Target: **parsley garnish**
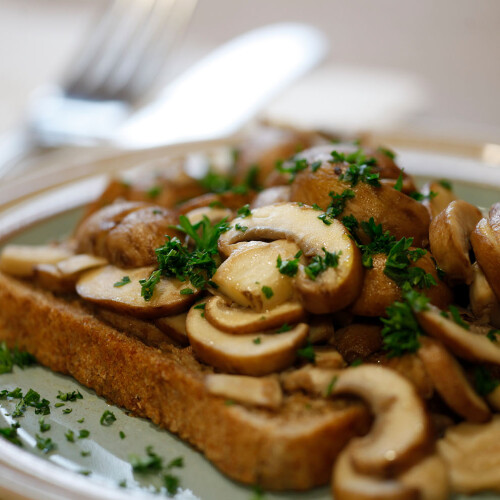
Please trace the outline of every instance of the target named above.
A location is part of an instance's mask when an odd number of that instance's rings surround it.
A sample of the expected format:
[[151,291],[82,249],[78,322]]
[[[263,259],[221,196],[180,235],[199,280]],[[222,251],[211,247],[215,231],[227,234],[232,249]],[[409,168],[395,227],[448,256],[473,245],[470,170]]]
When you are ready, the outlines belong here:
[[269,299],[274,295],[273,289],[267,286],[263,286],[261,290],[262,290],[262,292],[268,300]]
[[122,439],[122,440],[126,438],[126,436],[124,432],[122,431],[120,431],[119,434],[120,439]]
[[449,308],[453,321],[460,326],[465,329],[468,330],[470,329],[470,325],[463,320],[460,315],[459,311],[457,307],[453,305],[450,305]]
[[10,427],[0,428],[0,436],[1,436],[17,446],[22,447],[22,443],[19,438],[17,433],[17,429],[18,427],[14,425]]
[[315,172],[321,167],[322,163],[321,161],[316,161],[311,164],[311,168],[312,172]]
[[366,157],[362,149],[358,149],[356,152],[349,154],[338,153],[337,151],[332,151],[331,155],[333,159],[332,162],[339,163],[347,163],[349,166],[345,172],[339,176],[339,179],[349,183],[352,187],[356,186],[360,181],[375,187],[380,187],[380,174],[372,172],[371,166],[376,165],[376,158]]
[[41,399],[40,394],[32,389],[29,390],[24,397],[19,390],[14,397],[20,398],[12,415],[15,418],[23,416],[28,406],[35,408],[35,414],[46,415],[50,413],[50,402],[45,399]]
[[141,458],[135,455],[130,455],[130,462],[132,466],[134,472],[146,474],[147,473],[159,472],[163,467],[163,459],[159,456],[153,451],[153,446],[148,446],[146,449],[147,456],[145,458]]
[[302,348],[297,350],[297,355],[302,358],[306,359],[314,364],[316,355],[313,346],[309,341],[305,348]]
[[163,478],[165,487],[169,495],[175,495],[179,487],[180,481],[178,477],[170,474],[167,474],[163,476]]
[[416,191],[409,193],[409,196],[417,201],[421,202],[425,200],[431,200],[438,195],[436,192],[430,191],[429,194],[424,194],[420,192]]
[[321,248],[325,254],[324,257],[317,255],[313,256],[310,262],[304,269],[304,270],[308,277],[312,280],[316,280],[317,276],[331,267],[334,268],[338,266],[339,261],[339,257],[343,251],[335,252],[328,252],[325,248]]
[[116,420],[114,413],[108,410],[105,410],[100,419],[100,424],[104,426],[111,426]]
[[259,337],[257,337],[253,339],[252,342],[257,345],[261,344],[261,338]]
[[42,433],[49,431],[51,428],[51,424],[45,422],[44,416],[39,419],[39,428]]
[[70,414],[72,412],[72,408],[67,408],[63,410],[62,413],[65,414]]
[[250,205],[248,203],[237,210],[237,213],[238,217],[243,218],[245,218],[251,215]]
[[450,191],[453,189],[452,184],[449,180],[445,179],[442,179],[438,181],[441,186],[446,189]]
[[291,330],[291,326],[286,323],[284,323],[277,331],[276,329],[276,333],[283,333]]
[[479,395],[484,396],[492,392],[500,384],[500,380],[493,378],[491,374],[486,367],[482,366],[478,366],[474,371],[474,384],[477,391]]
[[359,225],[358,221],[354,215],[346,215],[348,216],[344,216],[341,220],[342,224],[352,233],[356,231],[358,229]]
[[235,224],[235,229],[239,231],[244,232],[248,230],[248,228],[247,226],[243,226],[238,223]]
[[131,282],[131,280],[129,276],[123,276],[121,280],[114,283],[113,287],[121,287]]
[[356,367],[361,365],[362,363],[363,365],[363,360],[361,358],[357,358],[351,362],[350,365],[352,367]]
[[403,172],[400,172],[400,173],[396,182],[394,186],[394,189],[401,192],[403,187]]
[[84,439],[89,437],[90,435],[90,431],[85,429],[83,429],[79,431],[78,439]]
[[330,220],[337,217],[342,214],[345,208],[347,201],[355,197],[355,193],[350,189],[346,189],[340,194],[338,194],[330,191],[329,195],[332,201],[331,201],[324,214],[317,217],[325,223],[325,224],[330,225]]
[[326,396],[328,397],[331,395],[336,382],[337,382],[338,378],[338,376],[334,376],[330,382],[326,390]]
[[64,393],[60,391],[58,391],[57,399],[59,399],[66,402],[68,401],[73,402],[77,400],[78,399],[83,399],[83,398],[82,394],[78,391],[74,391],[66,393]]
[[392,151],[388,149],[383,147],[379,147],[377,150],[389,158],[393,160],[396,158],[396,154]]
[[210,280],[217,268],[215,258],[218,253],[217,242],[220,235],[229,229],[226,219],[213,225],[205,215],[200,222],[192,225],[185,216],[181,215],[178,220],[180,224],[177,229],[189,235],[195,245],[195,249],[191,250],[182,244],[177,237],[167,237],[167,243],[155,250],[157,257],[159,269],[153,272],[148,279],[140,280],[141,287],[141,294],[145,300],[149,300],[153,297],[154,288],[162,276],[175,277],[181,281],[189,280],[195,288],[204,288],[211,283]]
[[149,198],[154,199],[158,197],[161,194],[162,190],[162,186],[157,185],[152,187],[146,192],[146,193]]
[[297,158],[293,157],[285,162],[279,160],[276,165],[276,169],[281,173],[289,174],[289,183],[292,183],[295,179],[298,173],[308,168],[308,163],[306,159],[302,158]]
[[180,292],[181,295],[190,295],[194,294],[194,290],[190,288],[183,288],[185,289],[181,289]]
[[202,187],[206,189],[209,192],[219,194],[230,192],[238,194],[245,194],[252,190],[257,191],[261,190],[261,187],[258,183],[259,167],[256,165],[252,165],[247,172],[244,181],[240,184],[235,184],[234,176],[228,175],[220,174],[211,170],[199,181]]
[[489,340],[493,342],[497,342],[497,335],[500,335],[500,330],[494,329],[492,329],[488,331],[487,335],[486,335]]
[[277,260],[277,267],[280,273],[288,276],[293,278],[297,274],[298,270],[299,259],[303,252],[299,250],[296,255],[295,253],[294,259],[286,260],[282,260],[281,255],[278,255]]
[[65,434],[65,436],[68,442],[74,443],[75,442],[75,438],[74,431],[70,430],[68,430]]
[[91,455],[91,452],[89,451],[81,451],[80,455],[83,457],[87,457]]
[[19,351],[16,346],[11,352],[8,348],[5,342],[0,342],[0,374],[8,373],[12,372],[13,366],[15,365],[23,369],[28,366],[32,365],[36,363],[36,359],[30,354],[26,352]]
[[53,443],[51,438],[44,438],[37,434],[35,435],[36,441],[36,445],[38,449],[39,449],[45,454],[49,453],[51,451],[55,450],[57,447],[55,443]]

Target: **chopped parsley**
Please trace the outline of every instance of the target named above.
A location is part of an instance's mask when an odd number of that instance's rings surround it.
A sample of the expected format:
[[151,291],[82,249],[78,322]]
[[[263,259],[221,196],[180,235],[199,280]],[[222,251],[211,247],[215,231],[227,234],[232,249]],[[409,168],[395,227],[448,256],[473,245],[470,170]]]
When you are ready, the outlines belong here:
[[317,217],[325,223],[325,224],[330,225],[330,220],[337,217],[341,215],[345,208],[347,201],[355,197],[355,193],[350,189],[346,189],[340,194],[338,194],[330,191],[329,195],[332,200],[324,213]]
[[248,229],[248,227],[247,226],[243,226],[238,223],[235,224],[235,229],[242,232],[246,232]]
[[466,322],[463,320],[457,307],[453,305],[450,305],[449,308],[450,313],[454,322],[463,328],[467,330],[471,329],[470,328],[470,325]]
[[500,335],[500,330],[494,329],[492,329],[488,331],[487,335],[486,335],[489,340],[493,342],[497,342],[497,336]]
[[290,331],[292,327],[286,323],[284,323],[277,331],[276,329],[276,333],[282,333]]
[[359,225],[358,221],[354,215],[346,215],[348,216],[344,216],[341,220],[342,224],[352,233],[353,233],[358,229]]
[[438,181],[438,182],[442,187],[450,191],[453,189],[452,184],[449,180],[445,179],[442,179]]
[[237,212],[238,217],[243,218],[245,218],[251,215],[251,211],[250,206],[249,204],[245,204],[245,205],[238,209]]
[[120,431],[119,434],[120,439],[122,439],[122,440],[126,438],[126,436],[124,432],[122,431]]
[[253,339],[252,342],[257,345],[261,344],[261,338],[259,337],[257,337]]
[[362,363],[363,365],[363,360],[361,358],[357,358],[351,362],[350,365],[352,367],[356,367],[361,365]]
[[104,426],[111,426],[116,420],[114,413],[108,410],[105,410],[100,419],[100,424]]
[[312,280],[316,280],[317,276],[331,267],[333,268],[338,267],[339,257],[343,251],[335,252],[328,252],[325,248],[321,248],[325,254],[324,257],[317,255],[313,256],[310,262],[304,269],[304,270],[308,277]]
[[302,255],[302,251],[299,250],[295,255],[293,259],[287,260],[282,260],[281,254],[277,256],[277,267],[280,273],[290,277],[294,277],[298,271],[298,267],[300,256]]
[[121,287],[131,282],[131,280],[129,276],[123,276],[121,280],[114,283],[113,287]]
[[190,288],[183,288],[185,289],[181,289],[180,292],[181,295],[190,295],[194,294],[194,290]]
[[17,346],[11,351],[7,346],[5,342],[0,342],[0,374],[8,373],[12,372],[13,366],[17,366],[23,369],[36,363],[36,359],[30,353],[24,352],[18,350]]
[[306,346],[303,348],[297,350],[297,354],[298,356],[307,360],[313,363],[315,362],[316,355],[313,346],[309,341]]
[[331,395],[336,382],[337,382],[338,378],[338,376],[334,376],[327,387],[326,392],[326,396],[328,397]]
[[265,295],[266,299],[270,299],[274,294],[274,293],[271,287],[265,286],[263,286],[262,289],[261,288],[263,294]]
[[161,471],[163,467],[163,459],[153,451],[153,446],[148,446],[146,449],[146,457],[142,458],[132,454],[129,458],[134,472],[138,473],[147,474]]
[[383,154],[392,160],[393,160],[396,158],[396,154],[392,151],[388,149],[383,147],[380,147],[376,150],[379,152]]
[[20,392],[16,397],[20,397],[20,401],[18,402],[12,415],[15,418],[22,417],[26,411],[27,407],[33,407],[35,410],[35,414],[39,414],[44,415],[50,414],[50,402],[45,399],[41,399],[41,395],[32,389],[29,390],[24,397]]
[[72,412],[72,408],[66,408],[61,412],[64,414],[70,414]]
[[69,442],[74,443],[75,441],[75,435],[73,430],[69,429],[65,434],[66,440]]
[[185,216],[181,215],[179,219],[179,226],[175,227],[189,236],[195,244],[194,251],[183,245],[177,237],[167,237],[167,243],[155,250],[157,257],[159,269],[152,272],[148,279],[140,280],[141,287],[141,294],[146,301],[152,298],[156,284],[160,281],[161,276],[170,277],[175,277],[183,282],[189,280],[195,288],[205,288],[218,267],[215,258],[218,254],[217,243],[220,235],[229,229],[226,219],[213,225],[205,215],[200,222],[192,225]]
[[18,436],[17,431],[18,426],[12,426],[10,427],[0,428],[0,436],[14,444],[20,447],[22,447],[22,443]]
[[79,431],[78,439],[84,439],[89,437],[90,435],[90,431],[85,429],[83,429]]
[[167,491],[169,495],[175,495],[179,487],[180,483],[180,481],[178,477],[171,474],[165,474],[163,477],[164,484]]
[[421,202],[427,200],[431,200],[438,195],[436,192],[431,191],[427,194],[424,194],[420,192],[416,191],[409,193],[409,196],[417,201]]
[[298,174],[299,173],[304,170],[308,168],[308,163],[306,159],[293,157],[291,159],[284,162],[280,160],[276,163],[276,168],[280,173],[289,174],[289,183],[293,182]]
[[41,433],[43,433],[49,431],[51,428],[51,424],[45,422],[44,416],[39,419],[39,429]]
[[149,198],[154,199],[158,198],[162,191],[162,186],[158,185],[156,185],[148,189],[146,193]]
[[81,393],[77,390],[78,391],[67,392],[69,393],[64,393],[60,391],[59,392],[56,398],[62,400],[60,401],[68,402],[66,401],[72,402],[76,401],[78,399],[83,399],[83,397]]
[[311,164],[311,168],[312,172],[315,172],[321,167],[322,163],[321,161],[316,161]]
[[218,173],[211,170],[199,181],[201,186],[209,192],[212,193],[221,194],[231,192],[238,194],[247,194],[250,190],[259,191],[263,188],[258,184],[259,169],[258,165],[252,165],[247,172],[245,178],[241,184],[236,184],[235,179],[233,175],[227,175]]
[[403,187],[403,172],[400,172],[400,173],[396,182],[394,186],[394,189],[401,192]]
[[380,174],[372,171],[372,167],[376,164],[376,159],[365,155],[362,149],[359,149],[353,153],[347,154],[340,153],[336,151],[331,151],[332,163],[346,163],[349,165],[346,171],[338,177],[339,179],[350,184],[352,187],[356,186],[360,181],[375,187],[380,187]]
[[474,384],[477,391],[479,395],[484,396],[490,393],[498,387],[500,380],[493,378],[491,374],[486,367],[482,366],[478,366],[474,371]]
[[56,449],[57,447],[55,443],[53,442],[51,438],[44,438],[37,434],[35,436],[36,440],[36,444],[37,448],[41,450],[44,454],[46,454]]

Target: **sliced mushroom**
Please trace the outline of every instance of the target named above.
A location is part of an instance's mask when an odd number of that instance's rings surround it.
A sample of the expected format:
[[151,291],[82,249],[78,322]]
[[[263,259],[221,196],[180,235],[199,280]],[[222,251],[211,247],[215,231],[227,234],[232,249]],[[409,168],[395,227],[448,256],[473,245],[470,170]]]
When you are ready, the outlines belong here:
[[374,475],[367,475],[359,471],[357,471],[352,460],[352,453],[359,444],[362,439],[356,438],[351,440],[347,447],[341,452],[336,461],[334,466],[332,480],[332,492],[335,500],[420,500],[421,498],[418,488],[406,485],[396,479],[389,479],[378,477]]
[[500,416],[496,415],[489,423],[480,425],[466,422],[447,429],[445,437],[437,442],[438,453],[443,457],[447,467],[452,489],[454,492],[469,494],[485,491],[493,491],[500,492],[500,476],[498,472],[500,468]]
[[[199,292],[187,282],[182,282],[173,278],[161,278],[154,290],[152,298],[147,302],[141,295],[141,286],[138,280],[147,279],[155,268],[147,267],[132,269],[121,269],[114,266],[107,266],[86,272],[77,282],[76,291],[84,299],[106,307],[142,318],[155,318],[171,314],[176,314],[188,308]],[[114,286],[118,283],[122,282],[124,277],[128,277],[130,281],[122,286]],[[182,289],[189,289],[193,292],[189,294],[181,294]]]
[[308,339],[311,344],[316,344],[327,343],[333,338],[335,331],[333,323],[333,319],[331,315],[311,315],[308,320],[309,328],[309,332]]
[[62,246],[50,245],[31,246],[27,245],[7,245],[3,250],[0,256],[0,270],[10,275],[25,278],[32,277],[35,273],[35,267],[40,264],[55,264],[72,256],[72,252],[67,248]]
[[[430,213],[432,219],[438,215],[444,210],[446,209],[449,204],[457,199],[453,191],[445,187],[440,182],[431,182],[424,185],[421,192],[429,197],[422,204],[427,207]],[[435,193],[435,196],[431,196],[431,193]]]
[[431,251],[439,266],[445,272],[448,279],[453,283],[462,283],[471,284],[473,277],[472,265],[469,258],[470,242],[470,235],[483,215],[478,208],[462,200],[453,201],[437,216],[432,220],[429,230],[429,238]]
[[181,345],[185,346],[189,345],[189,341],[186,329],[186,325],[187,311],[179,314],[168,316],[162,317],[155,320],[155,324],[159,329],[165,333],[176,342]]
[[213,395],[219,396],[245,404],[273,409],[279,408],[282,404],[283,398],[281,387],[277,378],[272,376],[264,377],[252,377],[240,375],[214,374],[210,374],[205,377],[205,385],[209,393]]
[[103,266],[107,263],[106,259],[86,254],[79,254],[70,257],[55,264],[40,264],[35,267],[35,279],[42,287],[53,291],[70,292],[75,290],[76,283],[80,276],[86,271],[94,268]]
[[346,363],[341,354],[334,347],[330,346],[317,346],[314,348],[315,358],[314,363],[316,367],[323,369],[339,369],[345,367]]
[[225,219],[231,220],[233,217],[233,213],[230,209],[226,208],[210,207],[200,207],[190,211],[185,214],[191,224],[193,225],[201,221],[204,216],[208,218],[212,224],[221,221]]
[[224,332],[211,325],[198,309],[192,306],[187,317],[186,326],[189,339],[194,353],[200,360],[225,372],[256,376],[265,375],[288,368],[294,361],[299,348],[307,341],[308,326],[303,323],[297,324],[289,331],[278,334],[274,332],[265,331],[241,335],[236,335]]
[[339,374],[340,369],[329,369],[314,367],[309,364],[299,369],[287,372],[281,373],[281,381],[285,390],[291,392],[300,390],[313,395],[324,397],[330,396]]
[[332,391],[333,395],[350,393],[359,396],[368,403],[376,419],[370,433],[356,442],[356,445],[351,447],[351,455],[353,464],[358,471],[368,474],[392,475],[417,462],[429,448],[431,434],[429,420],[423,403],[411,383],[391,369],[373,365],[363,365],[340,372]]
[[306,315],[302,305],[298,302],[285,302],[267,311],[261,312],[257,312],[249,308],[240,307],[233,304],[228,304],[222,297],[214,296],[206,301],[205,314],[208,321],[217,328],[230,333],[237,334],[243,334],[266,330],[273,328],[278,328],[285,324],[293,324],[303,320]]
[[[290,300],[293,294],[293,285],[292,278],[279,272],[277,262],[279,255],[284,260],[293,259],[300,248],[294,243],[281,239],[270,243],[263,243],[259,245],[247,245],[234,252],[221,264],[212,278],[218,287],[217,291],[243,307],[247,307],[259,312],[263,312],[271,309]],[[240,224],[246,224],[246,219]]]
[[500,203],[491,207],[489,220],[484,218],[479,221],[475,229],[471,234],[470,240],[478,263],[485,275],[498,300],[500,300],[500,267],[497,262],[500,262],[500,215],[497,208],[500,207]]
[[423,362],[426,370],[431,378],[436,389],[448,406],[459,415],[472,422],[487,422],[491,417],[491,413],[488,407],[484,401],[475,391],[467,379],[463,370],[456,360],[449,353],[441,342],[427,337],[422,336],[420,339],[420,346],[418,355]]
[[431,336],[436,338],[443,342],[451,351],[459,357],[472,361],[485,362],[500,364],[500,350],[496,344],[483,335],[478,334],[464,328],[453,321],[441,315],[439,309],[429,305],[429,310],[417,313],[417,318],[423,330]]
[[[357,315],[364,316],[386,316],[386,310],[393,302],[402,300],[401,288],[391,279],[384,273],[387,260],[387,256],[383,254],[378,254],[373,256],[373,267],[365,271],[363,286],[362,290],[352,307],[352,312]],[[446,284],[439,279],[436,268],[431,256],[428,252],[416,262],[412,263],[410,267],[418,267],[422,269],[427,273],[432,275],[437,285],[422,289],[422,293],[428,297],[432,303],[441,308],[449,307],[452,297],[452,293]]]
[[365,359],[382,348],[382,338],[381,334],[382,326],[373,324],[368,324],[354,323],[335,331],[334,344],[348,364],[356,360]]
[[290,201],[290,186],[286,185],[287,186],[276,186],[265,189],[259,193],[257,195],[252,202],[251,206],[253,209],[277,203]]
[[330,313],[344,308],[354,301],[360,290],[362,279],[362,269],[359,251],[343,225],[338,220],[333,220],[331,225],[324,224],[318,217],[318,212],[310,207],[302,206],[292,203],[283,203],[255,209],[249,216],[240,220],[248,229],[244,232],[234,229],[222,234],[219,240],[219,250],[227,256],[233,243],[255,239],[278,239],[285,238],[295,242],[307,257],[324,256],[324,251],[337,253],[339,259],[337,267],[329,267],[314,280],[307,276],[303,265],[299,265],[295,286],[306,310],[318,314]]
[[377,224],[382,224],[383,229],[388,231],[398,239],[405,237],[414,237],[414,246],[425,247],[428,241],[428,232],[430,219],[427,209],[417,201],[390,186],[382,184],[378,187],[374,187],[364,182],[358,182],[355,186],[339,178],[350,167],[345,163],[334,163],[329,153],[322,152],[317,154],[312,151],[303,153],[309,164],[318,161],[322,162],[320,168],[313,170],[308,168],[299,172],[291,186],[291,193],[290,200],[310,205],[317,204],[326,210],[331,201],[330,192],[339,194],[350,188],[354,193],[354,197],[346,201],[343,215],[352,215],[361,221],[368,221],[372,216]]
[[491,408],[493,408],[496,412],[500,412],[500,385],[499,385],[489,393],[485,396],[486,399]]
[[473,279],[469,289],[470,306],[474,315],[479,322],[485,324],[490,324],[496,327],[500,327],[500,304],[498,300],[479,265],[476,261],[472,266],[473,272]]

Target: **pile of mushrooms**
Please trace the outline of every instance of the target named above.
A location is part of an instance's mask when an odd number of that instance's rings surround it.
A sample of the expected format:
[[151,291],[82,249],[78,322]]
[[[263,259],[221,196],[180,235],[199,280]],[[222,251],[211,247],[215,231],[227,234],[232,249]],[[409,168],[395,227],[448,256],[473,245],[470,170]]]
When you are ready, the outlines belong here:
[[[213,368],[205,380],[208,392],[244,405],[278,410],[289,393],[302,392],[313,398],[357,397],[366,402],[374,417],[370,433],[352,440],[340,454],[332,471],[332,489],[336,499],[445,499],[453,492],[500,491],[500,481],[493,472],[500,459],[496,436],[500,436],[500,419],[492,414],[500,410],[500,384],[486,395],[478,393],[473,382],[474,367],[481,366],[494,378],[500,375],[500,349],[492,331],[500,325],[500,203],[494,205],[485,217],[477,207],[457,198],[447,186],[434,181],[421,190],[432,194],[420,202],[408,195],[416,189],[412,179],[395,164],[393,155],[366,147],[365,156],[376,159],[372,170],[380,175],[380,185],[359,182],[349,186],[344,177],[349,165],[331,155],[332,148],[346,155],[357,150],[353,145],[316,146],[292,158],[308,162],[289,185],[286,175],[274,172],[261,179],[265,189],[257,193],[201,194],[186,181],[185,191],[194,193],[194,198],[176,207],[173,194],[161,205],[119,189],[121,199],[100,209],[97,203],[67,243],[37,247],[7,246],[0,257],[0,270],[60,294],[74,293],[101,308],[147,320],[180,346],[189,346],[199,361]],[[387,254],[374,254],[372,268],[363,267],[360,248],[339,217],[326,224],[317,216],[331,201],[330,193],[342,193],[347,187],[353,191],[342,212],[363,222],[371,218],[396,238],[413,238],[412,246],[428,251],[414,264],[433,276],[437,285],[420,291],[431,300],[427,309],[413,312],[422,332],[417,351],[389,358],[384,350],[381,317],[386,317],[388,306],[402,299],[402,289],[384,273]],[[220,263],[207,290],[173,278],[162,277],[149,301],[142,299],[139,280],[147,278],[156,267],[155,248],[163,244],[166,236],[184,238],[175,228],[181,213],[194,223],[206,217],[213,222],[227,219],[232,227],[220,236],[218,246]],[[331,253],[338,257],[337,265],[324,268],[313,280],[305,269],[312,259]],[[265,165],[273,164],[288,142],[260,153]],[[296,260],[296,273],[280,273],[278,262]],[[460,298],[459,321],[445,311]],[[234,211],[248,200],[251,210],[239,217]],[[370,237],[360,228],[358,237],[367,244]],[[238,174],[241,178],[249,165],[238,164]],[[118,184],[104,193],[109,198]]]

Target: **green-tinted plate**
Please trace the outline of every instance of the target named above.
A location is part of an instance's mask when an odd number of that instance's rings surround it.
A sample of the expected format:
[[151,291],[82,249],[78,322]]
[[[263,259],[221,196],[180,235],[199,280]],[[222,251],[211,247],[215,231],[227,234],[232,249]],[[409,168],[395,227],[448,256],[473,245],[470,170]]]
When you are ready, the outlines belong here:
[[[85,499],[92,498],[135,498],[148,497],[162,486],[162,477],[157,474],[146,475],[134,474],[130,462],[130,455],[146,456],[146,447],[153,446],[154,452],[163,457],[166,463],[179,456],[184,458],[184,467],[171,471],[181,479],[181,488],[177,494],[177,499],[228,500],[250,500],[254,494],[252,489],[233,482],[221,474],[199,453],[168,432],[158,428],[146,420],[128,416],[123,410],[109,405],[102,399],[70,378],[53,373],[43,367],[33,367],[0,376],[0,390],[21,387],[25,393],[31,387],[51,402],[51,414],[45,417],[45,422],[51,424],[51,430],[41,434],[38,417],[30,407],[22,418],[17,419],[21,425],[19,432],[23,445],[22,449],[0,441],[0,498],[58,499],[63,498]],[[0,219],[0,236],[10,243],[38,244],[62,237],[69,233],[82,211],[73,207],[91,198],[96,189],[103,185],[101,179],[92,179],[42,195],[37,195],[3,213]],[[462,198],[484,208],[500,199],[500,171],[472,160],[412,152],[401,152],[400,162],[408,172],[417,174],[419,180],[445,177],[454,181],[455,192]],[[332,498],[327,487],[303,493],[265,494],[266,499],[326,500]],[[0,405],[0,427],[6,427],[14,421],[10,415],[17,401],[1,400]],[[69,392],[79,390],[83,398],[56,408],[58,391]],[[49,438],[57,445],[56,449],[45,455],[36,446],[36,434]],[[4,235],[17,231],[27,221],[35,221],[42,215],[54,215],[41,221],[9,238]],[[99,419],[106,410],[112,411],[117,419],[109,426],[102,426]],[[91,431],[87,438],[77,439],[81,429]],[[70,430],[75,434],[74,442],[69,442],[66,436]],[[500,497],[486,494],[473,497],[495,499]],[[126,489],[117,486],[126,481]],[[63,208],[74,208],[64,212]]]

